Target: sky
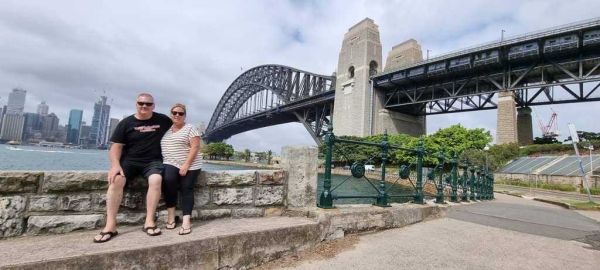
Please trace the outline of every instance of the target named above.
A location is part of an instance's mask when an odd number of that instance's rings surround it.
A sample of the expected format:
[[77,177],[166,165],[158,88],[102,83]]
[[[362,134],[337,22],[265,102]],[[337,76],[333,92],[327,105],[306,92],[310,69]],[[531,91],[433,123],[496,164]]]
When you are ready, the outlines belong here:
[[[351,0],[337,1],[134,1],[56,1],[2,0],[0,4],[0,106],[5,105],[12,89],[18,87],[27,90],[25,111],[34,112],[41,101],[45,101],[64,125],[71,109],[83,109],[85,122],[91,123],[94,102],[102,95],[108,95],[112,118],[119,118],[134,113],[136,94],[148,91],[155,96],[156,111],[167,113],[170,105],[179,102],[188,105],[187,122],[207,124],[219,100],[229,85],[245,70],[263,64],[280,64],[319,74],[329,75],[336,71],[338,58],[344,35],[349,28],[366,17],[372,18],[379,27],[384,61],[392,46],[411,38],[418,40],[425,54],[428,49],[431,58],[451,51],[499,39],[503,29],[506,37],[600,16],[600,0],[491,1],[472,0],[448,1],[355,1]],[[272,150],[278,153],[283,145],[314,145],[314,141],[300,123],[291,123],[247,132],[233,136],[227,142],[240,150],[247,148],[254,151]],[[551,108],[558,113],[559,133],[567,135],[567,122],[573,122],[579,130],[600,131],[595,121],[600,115],[600,110],[595,110],[596,103],[576,103],[572,104],[534,107],[534,111],[544,123],[550,119]],[[427,133],[458,123],[469,128],[486,128],[495,136],[496,110],[429,116],[427,120]],[[541,134],[534,118],[534,137]]]

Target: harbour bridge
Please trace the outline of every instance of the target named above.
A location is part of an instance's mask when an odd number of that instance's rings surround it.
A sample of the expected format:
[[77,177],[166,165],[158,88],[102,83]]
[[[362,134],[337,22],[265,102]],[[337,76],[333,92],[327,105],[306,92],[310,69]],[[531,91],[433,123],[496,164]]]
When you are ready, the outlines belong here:
[[[301,122],[318,144],[326,123],[333,122],[338,135],[369,135],[381,132],[385,129],[403,133],[403,126],[413,125],[422,119],[418,131],[411,130],[406,133],[424,133],[424,116],[429,115],[494,109],[498,110],[497,143],[519,142],[525,145],[532,140],[530,106],[595,101],[600,99],[600,18],[569,24],[462,49],[423,61],[420,46],[407,47],[404,43],[394,47],[388,57],[385,69],[381,71],[381,48],[377,26],[367,18],[351,28],[344,38],[337,71],[333,76],[319,75],[280,65],[259,66],[242,73],[229,87],[217,105],[203,138],[207,142],[219,141],[249,130],[290,122]],[[354,50],[354,55],[345,53],[350,49]],[[409,55],[417,59],[411,61]]]

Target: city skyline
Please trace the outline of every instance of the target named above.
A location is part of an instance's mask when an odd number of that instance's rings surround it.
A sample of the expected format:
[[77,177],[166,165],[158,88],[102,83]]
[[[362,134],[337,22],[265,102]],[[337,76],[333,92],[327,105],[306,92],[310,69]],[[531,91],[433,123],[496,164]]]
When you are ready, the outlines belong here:
[[[315,73],[329,75],[335,72],[344,32],[367,16],[379,26],[384,56],[394,46],[413,37],[420,43],[424,56],[435,57],[451,51],[520,34],[596,17],[600,1],[577,1],[566,2],[553,0],[540,2],[504,1],[461,1],[459,6],[455,2],[349,1],[307,1],[200,3],[187,2],[174,5],[157,3],[147,5],[136,2],[118,3],[119,8],[115,9],[116,2],[91,3],[10,1],[0,4],[0,27],[10,43],[0,45],[0,55],[6,60],[0,72],[0,105],[5,104],[7,94],[14,86],[29,89],[26,111],[32,111],[42,100],[47,102],[60,119],[66,119],[71,108],[90,108],[91,99],[104,95],[112,97],[111,114],[117,116],[130,115],[135,112],[135,97],[140,92],[151,92],[155,98],[157,112],[167,113],[171,104],[182,101],[189,107],[187,121],[191,123],[208,122],[220,98],[230,84],[244,71],[261,64],[282,64]],[[227,141],[239,149],[268,150],[279,151],[283,144],[315,144],[301,124],[293,123],[238,134]],[[495,135],[495,110],[432,116],[427,118],[427,133],[458,123],[469,128],[485,128]],[[598,115],[593,112],[594,102],[551,106],[558,113],[559,129],[563,139],[568,132],[566,124],[572,122],[581,130],[598,131],[592,124]],[[544,123],[550,118],[550,106],[534,107],[534,112]],[[343,16],[326,16],[337,9],[347,11]],[[85,110],[83,120],[91,124],[93,115]],[[534,136],[541,133],[534,122]],[[217,32],[214,18],[219,18]],[[72,9],[56,8],[69,5]]]

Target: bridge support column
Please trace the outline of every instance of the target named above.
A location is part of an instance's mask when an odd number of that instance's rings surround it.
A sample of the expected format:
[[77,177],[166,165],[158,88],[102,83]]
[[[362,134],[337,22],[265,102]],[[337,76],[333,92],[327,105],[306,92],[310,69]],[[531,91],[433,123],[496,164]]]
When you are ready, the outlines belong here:
[[386,129],[389,134],[397,134],[401,133],[406,134],[413,136],[420,136],[426,133],[426,120],[425,116],[415,116],[396,112],[385,109],[380,109],[376,115],[374,122],[374,134],[382,134]]
[[503,91],[499,92],[497,115],[496,144],[518,143],[518,137],[516,109],[514,98],[514,93],[508,89]]
[[532,111],[530,107],[524,107],[516,109],[518,113],[517,116],[518,140],[518,145],[529,145],[533,143],[533,139],[532,120],[531,111]]

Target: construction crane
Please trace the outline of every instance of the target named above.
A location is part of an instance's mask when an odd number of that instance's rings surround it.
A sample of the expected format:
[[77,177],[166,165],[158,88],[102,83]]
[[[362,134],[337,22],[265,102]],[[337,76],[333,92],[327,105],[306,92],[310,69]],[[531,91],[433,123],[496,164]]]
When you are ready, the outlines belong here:
[[555,138],[559,136],[558,132],[557,117],[557,113],[551,108],[552,113],[550,119],[547,124],[544,124],[537,113],[534,112],[536,116],[538,123],[539,126],[542,133],[542,137],[550,139],[551,138]]

